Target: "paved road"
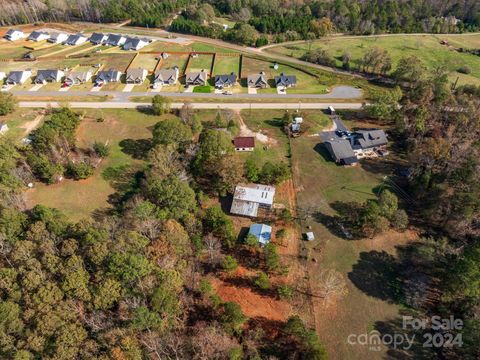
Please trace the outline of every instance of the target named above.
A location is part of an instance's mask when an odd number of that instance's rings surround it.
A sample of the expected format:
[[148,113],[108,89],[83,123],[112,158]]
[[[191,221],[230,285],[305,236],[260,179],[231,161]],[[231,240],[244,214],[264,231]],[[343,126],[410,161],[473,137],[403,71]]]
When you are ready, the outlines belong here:
[[[226,108],[236,110],[261,109],[307,109],[327,109],[329,105],[337,109],[359,109],[362,107],[362,103],[351,103],[304,103],[300,104],[292,103],[211,103],[191,103],[192,106],[197,109],[209,109]],[[137,108],[145,108],[150,107],[151,103],[117,102],[70,102],[69,106],[73,108],[124,108],[128,109]],[[25,108],[44,108],[48,106],[55,107],[59,107],[64,105],[57,102],[39,101],[21,101],[18,106]],[[179,102],[170,104],[172,108],[180,108],[185,104],[180,102]]]
[[139,97],[159,95],[175,98],[211,98],[216,99],[220,98],[237,99],[297,99],[300,101],[303,99],[349,99],[354,100],[362,97],[362,93],[361,89],[349,86],[339,86],[332,89],[330,93],[324,94],[289,94],[281,95],[275,93],[265,94],[248,94],[244,93],[238,94],[226,95],[211,93],[180,93],[162,92],[158,93],[154,92],[137,92],[105,91],[96,92],[86,91],[66,91],[62,92],[58,91],[42,91],[34,92],[22,90],[20,91],[10,90],[11,93],[18,96],[27,96],[32,98],[37,97],[66,97],[94,95],[103,96],[107,95],[113,98],[108,102],[128,102],[130,97]]

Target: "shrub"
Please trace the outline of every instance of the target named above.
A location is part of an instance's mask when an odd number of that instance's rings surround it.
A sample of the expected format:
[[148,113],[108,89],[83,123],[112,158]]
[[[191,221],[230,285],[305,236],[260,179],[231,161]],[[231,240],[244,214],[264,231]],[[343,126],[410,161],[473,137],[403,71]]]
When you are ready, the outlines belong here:
[[166,97],[159,95],[155,95],[152,99],[152,110],[153,114],[158,115],[162,115],[168,113],[170,110],[171,100],[167,97]]
[[244,242],[247,246],[254,247],[258,247],[259,245],[259,241],[255,235],[251,234],[247,234],[247,235],[244,240]]
[[465,65],[466,66],[461,66],[461,67],[457,69],[457,72],[464,74],[469,74],[473,71],[472,70],[469,66]]
[[13,112],[15,110],[17,103],[15,99],[12,94],[4,92],[0,92],[0,116],[3,116]]
[[286,285],[280,285],[277,289],[278,296],[282,299],[291,299],[293,296],[293,290],[290,286]]
[[254,280],[254,285],[258,288],[262,290],[266,290],[270,289],[271,285],[270,280],[268,277],[268,275],[263,272],[260,272]]
[[70,162],[67,166],[66,173],[67,175],[75,180],[85,179],[92,175],[94,171],[94,169],[91,165],[84,162],[80,162],[76,163]]
[[271,242],[266,245],[264,249],[265,259],[266,265],[268,270],[271,271],[277,270],[280,266],[280,258],[278,254],[276,246],[272,243]]
[[408,216],[405,210],[401,209],[396,211],[391,221],[392,226],[396,229],[399,230],[404,230],[407,228],[409,221]]
[[238,263],[237,263],[236,259],[229,255],[225,257],[225,258],[222,265],[224,270],[230,273],[234,272],[238,267]]
[[103,158],[108,156],[110,151],[109,152],[109,147],[105,144],[103,144],[99,142],[95,142],[93,146],[93,148],[96,154],[101,157]]

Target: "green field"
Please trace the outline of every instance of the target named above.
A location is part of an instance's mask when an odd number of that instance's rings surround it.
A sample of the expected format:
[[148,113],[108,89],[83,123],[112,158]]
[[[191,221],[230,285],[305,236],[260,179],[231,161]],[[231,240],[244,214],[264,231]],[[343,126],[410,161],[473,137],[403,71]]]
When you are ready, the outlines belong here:
[[[453,81],[460,76],[459,83],[480,83],[480,60],[478,56],[457,52],[454,48],[480,48],[480,34],[476,34],[452,35],[401,35],[353,37],[331,37],[309,43],[296,43],[270,48],[269,51],[299,58],[308,51],[320,48],[328,51],[335,58],[337,67],[342,66],[341,59],[344,52],[348,51],[352,57],[352,64],[361,59],[367,49],[376,46],[387,50],[392,57],[394,69],[400,57],[414,55],[421,59],[429,68],[444,66],[451,72],[450,77]],[[463,66],[469,66],[472,71],[470,75],[461,74],[456,71]],[[442,40],[448,41],[449,46],[440,44]]]
[[215,59],[215,62],[213,74],[216,75],[229,74],[233,71],[238,77],[239,73],[239,64],[240,60],[239,56],[223,56],[217,55]]
[[210,69],[212,64],[213,59],[213,55],[202,55],[200,54],[195,57],[191,57],[189,65],[187,72],[198,72],[202,70],[203,70],[208,73],[210,73]]
[[[135,110],[120,110],[114,109],[94,110],[90,109],[85,111],[86,115],[77,132],[77,145],[84,148],[90,146],[96,141],[108,144],[110,148],[110,155],[102,161],[92,177],[82,181],[65,180],[60,183],[53,185],[36,184],[35,188],[27,193],[28,205],[42,204],[60,209],[73,220],[78,220],[90,217],[94,210],[109,207],[109,196],[113,194],[115,190],[111,183],[104,179],[103,172],[108,168],[112,167],[116,168],[125,167],[125,171],[130,166],[140,166],[141,162],[128,154],[129,150],[122,150],[121,141],[128,140],[132,143],[139,139],[147,139],[151,137],[151,127],[163,118],[170,116],[159,117],[145,114]],[[104,117],[104,122],[97,122],[97,117]]]

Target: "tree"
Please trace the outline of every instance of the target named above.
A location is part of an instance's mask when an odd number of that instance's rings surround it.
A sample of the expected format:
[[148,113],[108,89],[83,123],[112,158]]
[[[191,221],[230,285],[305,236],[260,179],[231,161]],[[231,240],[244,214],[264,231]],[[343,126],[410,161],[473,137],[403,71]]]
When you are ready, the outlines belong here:
[[218,237],[223,240],[228,247],[233,247],[235,240],[235,232],[232,221],[223,211],[220,206],[221,205],[216,205],[207,209],[203,218],[204,226],[205,230],[212,233]]
[[333,269],[327,269],[320,272],[315,282],[317,284],[319,292],[319,296],[324,299],[324,304],[333,297],[338,297],[345,296],[348,292],[346,281],[341,273]]
[[399,102],[402,97],[402,92],[400,88],[396,87],[393,91],[381,92],[373,95],[372,101],[368,104],[364,104],[364,108],[369,116],[382,120],[390,120],[395,118],[398,113]]
[[389,219],[392,219],[398,209],[398,198],[390,191],[386,189],[380,193],[380,194],[378,202],[382,215]]
[[17,102],[14,96],[10,93],[4,92],[0,92],[0,116],[3,116],[11,113],[16,109],[17,103]]
[[260,289],[261,290],[266,290],[270,289],[271,286],[270,279],[269,279],[267,274],[263,272],[261,272],[255,277],[254,281],[254,285]]
[[285,332],[292,337],[294,337],[300,344],[302,351],[302,358],[308,359],[319,360],[325,360],[328,358],[324,345],[320,341],[317,334],[316,334],[315,330],[307,329],[305,325],[301,319],[296,315],[288,319],[284,329]]
[[156,145],[175,145],[179,148],[182,148],[192,141],[193,134],[191,128],[187,125],[183,123],[180,119],[176,118],[171,118],[158,122],[155,126],[153,132],[153,143]]
[[391,220],[391,223],[394,228],[401,231],[405,230],[408,226],[409,220],[408,216],[405,210],[401,209],[400,209],[396,211]]
[[276,245],[274,243],[270,242],[264,246],[264,253],[266,266],[269,271],[273,271],[277,270],[280,266],[280,258],[278,254]]
[[259,246],[259,242],[258,238],[254,235],[250,233],[245,237],[244,242],[247,246],[254,248],[256,248]]
[[170,112],[171,101],[170,98],[159,95],[155,95],[152,99],[152,111],[154,115],[162,115],[167,113]]
[[100,284],[94,293],[94,300],[93,302],[95,309],[106,310],[110,308],[121,298],[123,290],[121,284],[117,281],[113,279],[108,278]]
[[121,281],[127,284],[132,284],[147,275],[152,271],[152,265],[144,256],[132,254],[114,253],[111,257],[109,261],[108,268],[111,274],[113,275]]
[[240,334],[242,326],[246,322],[247,318],[243,313],[238,303],[232,302],[225,302],[222,307],[223,312],[220,318],[223,325],[227,332],[234,334]]
[[229,255],[227,255],[224,259],[222,266],[223,266],[223,269],[229,273],[231,273],[235,272],[238,267],[238,264],[235,258]]

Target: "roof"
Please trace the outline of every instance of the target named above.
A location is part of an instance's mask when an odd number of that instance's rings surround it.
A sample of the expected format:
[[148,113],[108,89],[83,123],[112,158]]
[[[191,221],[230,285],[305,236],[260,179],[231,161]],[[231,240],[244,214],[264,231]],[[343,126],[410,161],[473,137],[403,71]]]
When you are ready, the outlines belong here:
[[262,72],[260,72],[260,73],[252,75],[248,75],[247,80],[247,85],[249,86],[251,85],[256,86],[260,84],[267,84],[267,81],[264,73]]
[[280,76],[275,76],[275,82],[276,86],[283,86],[287,87],[289,86],[296,85],[296,76],[292,75],[286,75],[283,73],[281,73]]
[[89,78],[91,78],[92,73],[89,69],[88,71],[80,71],[72,72],[67,76],[66,81],[68,80],[73,82],[77,81],[79,82],[83,82],[88,81]]
[[235,137],[233,141],[236,148],[254,148],[255,146],[255,138],[253,137]]
[[37,75],[35,79],[36,83],[38,81],[45,81],[49,79],[51,79],[56,80],[60,72],[60,70],[38,70]]
[[306,235],[307,240],[310,241],[316,240],[315,239],[315,237],[313,232],[307,232]]
[[250,184],[243,186],[236,186],[234,195],[234,199],[238,199],[244,201],[249,201],[267,205],[272,205],[275,193],[275,187],[267,185],[257,184]]
[[51,34],[50,35],[49,41],[50,40],[55,40],[55,41],[60,37],[67,37],[68,39],[68,35],[65,33],[53,33]]
[[106,42],[107,44],[112,45],[117,45],[120,43],[122,39],[126,39],[125,38],[123,35],[119,34],[109,34],[107,39]]
[[85,37],[81,34],[72,34],[71,36],[70,34],[66,41],[67,44],[75,44],[80,38],[84,38]]
[[377,146],[386,145],[388,142],[386,133],[382,130],[359,130],[355,132],[356,138],[355,136],[355,141],[362,149],[371,148]]
[[147,44],[151,41],[148,39],[143,39],[139,38],[127,37],[127,38],[124,45],[123,45],[125,49],[135,48],[142,42],[143,42]]
[[23,33],[21,30],[17,29],[9,29],[6,34],[7,35],[11,35],[15,33],[16,32]]
[[199,72],[194,72],[188,73],[187,72],[185,81],[188,83],[193,83],[198,81],[205,82],[206,80],[206,73],[205,71],[201,71]]
[[111,69],[104,71],[99,71],[96,78],[96,82],[102,81],[105,82],[110,82],[113,80],[117,80],[120,74],[121,73],[117,70]]
[[[325,141],[325,145],[333,159],[336,161],[346,161],[350,163],[357,162],[357,159],[355,155],[351,146],[350,142],[346,139],[336,138],[338,139],[332,139]],[[355,161],[352,160],[355,159]]]
[[237,79],[237,78],[236,74],[232,72],[233,73],[222,75],[216,75],[215,78],[215,85],[232,85],[236,83]]
[[264,224],[252,224],[250,227],[249,234],[253,235],[259,240],[260,244],[265,245],[270,242],[271,238],[272,231],[272,227],[268,225]]
[[92,34],[89,40],[93,43],[100,43],[105,41],[107,36],[106,34],[102,33],[92,33]]
[[24,70],[22,71],[11,71],[8,76],[6,81],[8,83],[12,82],[19,83],[22,79],[23,74],[27,72],[31,75],[31,71],[29,70]]
[[49,35],[47,32],[38,31],[34,31],[29,35],[28,39],[32,40],[37,39],[41,36],[44,35],[50,36]]
[[127,81],[131,79],[136,80],[134,79],[139,79],[143,80],[146,75],[147,75],[147,71],[146,69],[138,68],[134,68],[132,69],[128,69],[126,75],[126,79]]
[[178,76],[178,69],[179,68],[176,67],[169,69],[164,69],[158,70],[155,74],[154,82],[173,83],[177,80]]

